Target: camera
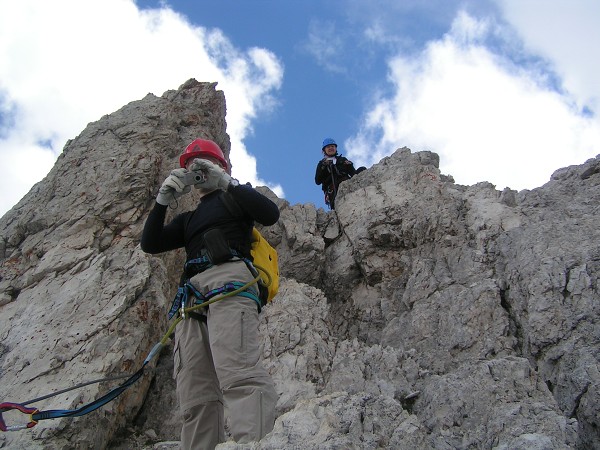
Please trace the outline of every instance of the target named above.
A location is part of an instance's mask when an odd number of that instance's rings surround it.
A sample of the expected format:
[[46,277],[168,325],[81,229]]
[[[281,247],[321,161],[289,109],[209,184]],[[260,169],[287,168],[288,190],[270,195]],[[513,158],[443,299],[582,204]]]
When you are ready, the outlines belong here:
[[183,181],[185,185],[192,185],[204,183],[206,180],[205,176],[202,172],[190,171],[183,176]]

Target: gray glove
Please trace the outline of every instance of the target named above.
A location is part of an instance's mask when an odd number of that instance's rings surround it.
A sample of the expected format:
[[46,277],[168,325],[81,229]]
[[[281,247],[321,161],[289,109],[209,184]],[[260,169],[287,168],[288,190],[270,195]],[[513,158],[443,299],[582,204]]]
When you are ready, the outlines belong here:
[[163,183],[156,198],[157,203],[168,206],[171,201],[178,198],[191,191],[191,186],[186,186],[183,180],[183,176],[189,171],[181,168],[173,170]]
[[225,172],[220,166],[208,160],[202,159],[195,159],[189,169],[193,171],[200,171],[204,173],[205,177],[205,182],[195,185],[208,191],[217,189],[227,190],[228,186],[232,179],[232,177]]

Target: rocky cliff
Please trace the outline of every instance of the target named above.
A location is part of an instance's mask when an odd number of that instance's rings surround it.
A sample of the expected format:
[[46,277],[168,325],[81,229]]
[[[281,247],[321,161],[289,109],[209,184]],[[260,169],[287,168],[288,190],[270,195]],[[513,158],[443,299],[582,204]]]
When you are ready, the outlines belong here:
[[[279,294],[263,313],[264,358],[280,393],[276,429],[259,443],[242,448],[269,449],[397,448],[402,449],[570,449],[600,448],[600,345],[598,281],[600,270],[600,158],[556,171],[546,185],[530,191],[497,191],[489,182],[463,187],[440,173],[438,155],[403,148],[341,186],[334,213],[310,205],[292,205],[261,187],[281,208],[280,222],[262,231],[279,252],[283,278]],[[214,139],[229,154],[224,95],[213,85],[190,80],[176,90],[134,102],[90,125],[66,146],[51,173],[0,220],[0,401],[23,402],[82,382],[134,373],[168,328],[165,314],[174,293],[184,255],[179,251],[153,258],[139,250],[140,233],[159,186],[184,146],[195,137]],[[112,448],[178,448],[179,418],[171,375],[171,356],[167,347],[137,383],[110,404],[80,418],[45,420],[28,430],[0,434],[0,448]],[[73,409],[94,400],[120,381],[105,381],[35,403],[39,409]],[[171,215],[195,205],[194,193],[182,198]],[[26,423],[27,417],[13,411],[2,414],[6,422]],[[229,441],[221,449],[241,448]]]

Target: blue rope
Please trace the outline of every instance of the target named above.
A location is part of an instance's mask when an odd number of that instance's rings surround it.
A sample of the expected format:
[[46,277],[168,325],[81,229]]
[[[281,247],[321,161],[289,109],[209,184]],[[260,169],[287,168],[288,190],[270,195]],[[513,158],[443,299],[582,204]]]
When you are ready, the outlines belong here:
[[78,417],[89,413],[99,408],[113,400],[117,397],[140,378],[143,375],[144,369],[148,361],[146,361],[140,369],[121,385],[115,388],[96,400],[76,409],[68,410],[50,410],[42,411],[32,414],[31,418],[34,421],[66,417]]
[[[69,417],[76,417],[85,415],[103,406],[116,398],[138,380],[143,375],[145,367],[160,350],[164,344],[163,340],[155,345],[144,361],[142,367],[123,383],[99,398],[87,404],[75,409],[37,411],[30,415],[31,421],[28,425],[17,427],[20,429],[24,427],[30,428],[36,424],[40,420]],[[196,297],[195,304],[201,304],[221,294],[232,292],[243,287],[250,283],[234,282],[226,283],[224,286],[214,289],[203,295],[191,283],[186,282],[183,287],[179,287],[177,297],[185,295],[185,299],[189,295],[188,290]],[[260,300],[256,294],[252,291],[252,287],[247,290],[237,293],[236,295],[254,300],[257,304],[260,310],[261,305]],[[22,406],[51,396],[47,396],[22,404],[11,404],[11,406]],[[0,425],[4,425],[1,415],[5,410],[14,409],[14,407],[10,408],[6,408],[0,411]],[[166,339],[171,330],[162,338]]]

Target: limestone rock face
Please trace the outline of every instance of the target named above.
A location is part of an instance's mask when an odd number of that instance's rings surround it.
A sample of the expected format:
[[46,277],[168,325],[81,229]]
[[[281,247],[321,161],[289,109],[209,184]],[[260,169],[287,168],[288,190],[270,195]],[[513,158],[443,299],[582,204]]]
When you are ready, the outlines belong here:
[[[279,295],[262,310],[263,361],[275,380],[280,397],[274,431],[258,443],[239,445],[230,440],[219,449],[357,449],[374,448],[425,449],[567,449],[600,448],[600,345],[598,279],[600,271],[600,158],[556,171],[546,185],[530,191],[497,190],[487,182],[462,187],[440,172],[438,155],[402,148],[340,186],[335,212],[315,208],[312,204],[292,205],[260,186],[280,207],[280,221],[261,231],[279,251],[281,280]],[[0,317],[0,401],[23,401],[85,381],[134,372],[167,329],[165,314],[174,293],[184,255],[179,251],[155,257],[140,252],[138,239],[157,190],[184,146],[195,137],[210,137],[229,152],[223,95],[212,85],[189,81],[176,91],[134,102],[93,124],[66,146],[53,171],[0,221],[1,244]],[[180,418],[174,394],[171,355],[167,347],[138,382],[115,401],[79,419],[44,420],[30,430],[0,435],[0,448],[178,448]],[[89,386],[35,404],[42,410],[75,408],[100,396],[117,382]],[[197,200],[192,195],[183,197],[173,214],[193,207]],[[16,413],[3,413],[7,422]]]
[[[92,123],[78,136],[67,144],[52,171],[0,220],[0,378],[0,401],[22,402],[86,381],[135,372],[167,328],[165,312],[172,298],[184,257],[180,251],[157,258],[144,254],[139,247],[140,232],[162,181],[178,163],[178,156],[189,142],[198,136],[216,140],[229,155],[229,139],[225,131],[225,98],[213,85],[190,80],[178,90],[166,92],[162,97],[148,96]],[[146,376],[115,401],[95,412],[78,419],[45,420],[31,430],[0,435],[0,444],[12,448],[104,448],[117,430],[134,418],[142,405],[152,378]],[[93,385],[55,397],[34,406],[43,409],[74,409],[97,398],[117,382]],[[3,415],[8,424],[27,422],[25,415],[8,412]],[[192,194],[181,199],[181,207],[191,207],[196,201]]]

